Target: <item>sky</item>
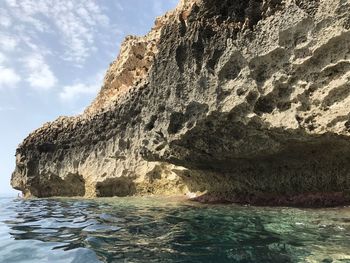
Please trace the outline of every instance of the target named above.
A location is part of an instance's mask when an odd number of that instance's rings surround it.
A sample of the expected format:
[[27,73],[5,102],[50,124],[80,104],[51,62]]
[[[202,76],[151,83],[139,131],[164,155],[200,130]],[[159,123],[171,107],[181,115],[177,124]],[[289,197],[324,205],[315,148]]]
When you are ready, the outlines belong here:
[[154,23],[156,17],[175,7],[179,0],[23,0],[0,0],[0,195],[14,195],[18,194],[10,188],[10,178],[15,166],[15,151],[20,142],[32,131],[46,122],[51,121],[62,115],[67,116],[81,113],[97,94],[102,84],[103,77],[109,65],[118,55],[121,42],[128,35],[144,35],[150,30]]

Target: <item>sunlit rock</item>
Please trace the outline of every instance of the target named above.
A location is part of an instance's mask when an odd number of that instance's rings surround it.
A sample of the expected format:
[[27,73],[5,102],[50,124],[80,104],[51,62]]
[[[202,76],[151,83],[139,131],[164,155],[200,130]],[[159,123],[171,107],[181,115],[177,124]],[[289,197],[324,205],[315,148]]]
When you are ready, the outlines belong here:
[[252,0],[248,1],[228,0],[183,0],[176,9],[159,18],[151,32],[143,37],[127,37],[118,57],[109,68],[98,96],[82,115],[75,117],[62,117],[30,134],[17,150],[17,165],[12,177],[12,186],[28,196],[118,196],[137,195],[203,193],[199,200],[226,201],[261,204],[327,206],[348,203],[350,196],[350,7],[349,1],[303,0]]

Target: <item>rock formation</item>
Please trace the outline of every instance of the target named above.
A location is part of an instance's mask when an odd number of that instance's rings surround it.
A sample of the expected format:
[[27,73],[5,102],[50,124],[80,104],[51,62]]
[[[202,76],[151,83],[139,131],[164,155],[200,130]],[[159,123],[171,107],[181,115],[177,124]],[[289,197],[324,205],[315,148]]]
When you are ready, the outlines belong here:
[[157,19],[155,27],[144,37],[128,37],[122,46],[120,55],[108,70],[101,90],[98,96],[82,115],[75,117],[62,117],[30,134],[18,148],[16,154],[16,168],[12,176],[12,186],[28,196],[48,197],[53,196],[125,196],[130,195],[203,193],[199,200],[224,200],[244,203],[294,205],[316,205],[325,206],[346,203],[350,198],[350,2],[346,0],[187,0],[180,3],[176,9]]

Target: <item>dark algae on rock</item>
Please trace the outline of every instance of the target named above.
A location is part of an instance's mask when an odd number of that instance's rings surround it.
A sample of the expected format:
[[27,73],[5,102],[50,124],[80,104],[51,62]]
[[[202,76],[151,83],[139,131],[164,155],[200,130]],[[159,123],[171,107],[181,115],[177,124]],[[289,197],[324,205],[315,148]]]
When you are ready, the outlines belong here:
[[122,46],[120,54],[107,71],[100,94],[81,116],[61,118],[31,133],[16,150],[17,164],[12,177],[12,186],[28,196],[48,197],[53,196],[84,196],[88,197],[196,193],[199,201],[224,201],[265,205],[332,206],[347,204],[350,200],[350,28],[350,2],[341,0],[252,0],[248,1],[230,0],[182,0],[176,9],[157,19],[155,25],[149,34],[143,37],[128,37]]

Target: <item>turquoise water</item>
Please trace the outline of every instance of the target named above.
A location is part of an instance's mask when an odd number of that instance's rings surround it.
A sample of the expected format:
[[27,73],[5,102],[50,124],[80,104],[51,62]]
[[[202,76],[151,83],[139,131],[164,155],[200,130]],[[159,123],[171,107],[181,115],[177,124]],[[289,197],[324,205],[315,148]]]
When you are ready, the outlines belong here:
[[350,208],[344,208],[315,210],[284,208],[259,208],[230,205],[204,205],[161,198],[135,198],[90,200],[64,199],[16,200],[2,197],[0,201],[0,262],[8,263],[13,262],[131,262],[325,262],[350,262]]

